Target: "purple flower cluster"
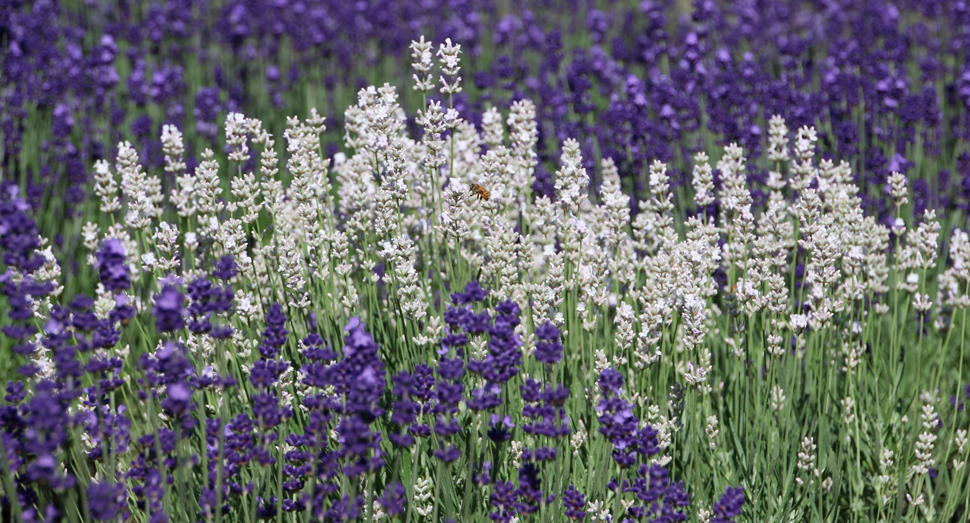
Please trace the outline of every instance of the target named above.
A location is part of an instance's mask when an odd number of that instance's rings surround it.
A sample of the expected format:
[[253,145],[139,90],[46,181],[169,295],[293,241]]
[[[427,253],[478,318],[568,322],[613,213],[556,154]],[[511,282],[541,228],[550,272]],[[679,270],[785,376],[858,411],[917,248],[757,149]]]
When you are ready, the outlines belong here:
[[[243,467],[252,464],[261,467],[273,467],[277,462],[275,451],[279,434],[277,428],[294,415],[291,407],[281,405],[276,391],[279,378],[289,368],[289,363],[276,359],[287,339],[286,318],[279,304],[274,304],[269,309],[260,347],[261,358],[254,363],[249,374],[249,380],[254,390],[251,397],[252,416],[241,412],[225,424],[218,418],[206,420],[206,450],[209,466],[206,486],[201,493],[199,501],[203,513],[213,515],[218,510],[227,510],[224,503],[219,509],[219,500],[226,503],[229,496],[251,491],[253,483],[242,485]],[[304,478],[310,474],[310,453],[299,449],[307,443],[302,436],[291,434],[286,441],[298,449],[285,453],[283,470],[286,477],[283,487],[287,494],[301,491],[304,484]],[[305,500],[301,495],[294,499],[287,496],[281,504],[283,511],[305,510]],[[259,509],[260,513],[275,514],[280,502],[274,495],[263,499]],[[229,280],[235,267],[230,263],[222,263],[226,272],[220,274],[217,266],[216,277]],[[223,382],[224,386],[235,385],[234,379],[226,378]]]
[[3,263],[10,270],[15,270],[25,274],[33,273],[44,264],[44,258],[38,251],[40,246],[39,231],[35,222],[28,214],[30,208],[26,202],[20,195],[20,188],[8,180],[0,183],[0,251]]
[[[173,341],[168,341],[153,355],[143,353],[139,363],[145,371],[144,383],[152,389],[163,389],[166,393],[166,397],[161,400],[161,406],[170,416],[183,421],[183,429],[193,429],[197,420],[188,414],[195,408],[192,399],[192,390],[201,383],[194,383],[187,379],[194,375],[194,367],[182,345]],[[142,395],[147,396],[146,392],[142,391]]]
[[400,428],[406,428],[406,432],[400,433],[392,433],[387,437],[393,444],[402,447],[409,447],[414,444],[416,437],[428,437],[432,433],[429,426],[416,424],[419,415],[426,410],[430,412],[432,393],[435,387],[435,381],[432,368],[424,363],[416,367],[413,373],[403,372],[396,374],[392,380],[394,385],[393,392],[395,399],[392,405],[393,412],[390,419],[391,423],[396,425]]
[[54,490],[61,492],[74,486],[77,480],[72,473],[63,471],[57,457],[68,442],[69,417],[66,408],[72,397],[71,393],[59,390],[54,381],[44,381],[35,386],[33,397],[27,402],[15,392],[13,396],[18,402],[3,407],[3,444],[9,469],[16,472],[15,480],[24,493],[25,497],[37,496],[37,489],[45,485]]
[[565,515],[567,519],[579,521],[584,519],[586,515],[585,509],[586,507],[585,496],[581,493],[571,484],[564,493],[562,497],[565,509]]
[[451,294],[451,299],[454,304],[455,305],[460,307],[485,300],[488,297],[489,291],[481,287],[478,280],[474,280],[466,284],[464,291]]
[[429,411],[436,417],[433,429],[439,440],[439,448],[434,451],[434,456],[446,464],[456,461],[461,455],[461,451],[451,441],[452,437],[461,432],[462,428],[458,421],[457,416],[464,393],[464,385],[461,380],[465,373],[464,361],[460,355],[454,358],[443,356],[439,362],[437,371],[439,378],[437,382],[434,397],[434,402]]
[[543,436],[555,439],[569,436],[572,432],[569,426],[570,419],[566,414],[564,406],[569,397],[569,388],[547,384],[543,387],[541,383],[532,379],[528,379],[520,387],[523,404],[522,418],[529,421],[523,423],[522,430],[527,434]]
[[526,515],[533,514],[539,510],[541,504],[551,504],[555,499],[555,495],[551,494],[546,497],[541,489],[540,471],[538,465],[532,462],[526,462],[519,469],[519,486],[518,490],[519,500],[515,505],[515,509],[519,514]]
[[155,296],[155,303],[153,314],[156,319],[156,330],[160,333],[172,333],[185,327],[185,318],[188,314],[188,310],[185,306],[185,297],[178,289],[175,285],[165,285],[159,294]]
[[[448,333],[442,338],[440,354],[445,355],[451,347],[457,351],[455,360],[443,359],[441,365],[450,375],[462,375],[448,370],[449,366],[456,366],[456,361],[464,361],[464,348],[470,337],[490,333],[489,352],[482,360],[469,359],[466,367],[462,364],[461,373],[465,370],[473,374],[482,376],[485,380],[484,386],[471,391],[471,397],[467,402],[468,407],[475,411],[490,411],[502,405],[502,385],[518,372],[521,362],[520,339],[513,329],[520,323],[518,306],[510,301],[502,302],[495,307],[494,319],[486,308],[477,313],[470,306],[487,298],[488,291],[481,288],[477,280],[467,283],[464,291],[450,295],[457,308],[449,305],[443,317],[448,327]],[[450,399],[457,402],[461,391]],[[453,384],[453,391],[457,390]]]
[[516,506],[518,497],[517,490],[511,481],[503,482],[499,481],[494,484],[490,502],[495,511],[489,514],[489,519],[496,523],[509,523],[516,514]]
[[134,307],[129,304],[128,298],[125,293],[131,286],[130,271],[125,259],[126,252],[120,240],[116,239],[106,239],[97,253],[95,267],[98,271],[101,282],[105,289],[114,295],[116,305],[112,313],[112,320],[127,323],[136,313]]
[[611,480],[610,488],[625,493],[633,493],[640,504],[636,504],[627,509],[627,513],[635,519],[650,518],[654,521],[685,521],[687,517],[681,510],[690,503],[683,482],[674,483],[670,480],[668,471],[661,465],[646,465],[645,459],[660,452],[658,432],[648,425],[638,430],[639,421],[632,413],[632,405],[620,398],[624,377],[614,369],[606,369],[600,374],[598,385],[603,396],[597,408],[600,424],[599,431],[613,443],[613,459],[622,469],[630,469],[637,465],[635,476],[632,480],[623,480],[622,486]]
[[266,314],[266,324],[259,349],[261,357],[253,365],[250,371],[249,380],[257,392],[252,397],[253,416],[259,421],[260,427],[266,432],[276,427],[283,421],[292,416],[292,409],[288,407],[280,408],[279,399],[275,391],[279,378],[290,368],[290,363],[281,359],[277,359],[280,355],[280,350],[286,343],[288,333],[285,327],[286,318],[280,305],[274,303]]
[[[353,317],[346,325],[341,359],[334,351],[324,347],[324,342],[317,334],[311,334],[302,341],[306,349],[302,352],[308,361],[303,367],[305,384],[320,390],[332,387],[336,394],[317,393],[305,398],[303,404],[309,411],[303,435],[290,434],[288,441],[299,449],[299,453],[287,459],[293,473],[288,482],[293,491],[304,481],[304,475],[315,479],[314,491],[303,495],[298,500],[284,500],[284,510],[302,510],[306,503],[312,503],[310,510],[314,516],[339,520],[353,519],[359,515],[364,504],[364,496],[347,494],[335,499],[331,497],[340,491],[341,477],[354,478],[385,467],[384,453],[381,449],[382,433],[373,429],[371,425],[385,414],[380,401],[385,391],[385,369],[379,355],[379,348],[358,317]],[[410,423],[412,429],[416,410],[420,408],[413,400],[426,401],[431,397],[428,376],[420,369],[413,375],[399,375],[394,378],[396,400],[393,405],[392,422],[400,426]],[[405,492],[402,484],[387,484],[380,500],[391,514],[400,512]],[[408,445],[413,441],[408,434],[394,434],[390,439],[395,445]],[[335,431],[339,447],[328,449],[329,430]],[[264,344],[270,339],[268,326]]]
[[[132,463],[125,479],[133,483],[132,492],[139,499],[138,508],[145,511],[154,519],[165,519],[166,510],[163,482],[170,482],[181,473],[180,469],[194,467],[198,462],[200,456],[180,457],[177,451],[181,440],[191,437],[198,421],[194,413],[197,407],[194,396],[217,384],[223,387],[232,387],[236,381],[230,378],[221,379],[211,372],[198,377],[189,356],[182,345],[169,340],[153,355],[143,354],[140,361],[146,377],[137,381],[147,389],[138,392],[142,402],[154,402],[156,391],[160,391],[159,404],[164,413],[173,420],[176,430],[160,427],[138,439],[138,456]],[[212,425],[221,423],[217,420],[207,420],[206,429],[210,484],[214,483],[216,470],[226,478],[231,478],[235,470],[233,466],[222,466],[217,453],[212,452]],[[227,435],[227,462],[234,463],[239,461],[235,446],[230,444],[236,441]],[[200,498],[200,505],[204,511],[210,510],[209,497],[211,490],[203,488]],[[230,490],[239,486],[228,480],[223,482],[223,486]]]
[[128,267],[125,261],[125,250],[120,240],[116,239],[108,239],[103,242],[102,249],[97,252],[97,261],[95,267],[99,273],[100,279],[106,290],[113,293],[119,293],[127,290],[132,286]]
[[[515,330],[520,322],[521,309],[509,299],[496,305],[491,316],[486,309],[476,314],[469,305],[488,296],[475,281],[465,287],[465,292],[452,295],[452,301],[460,308],[450,307],[445,311],[445,321],[450,327],[442,342],[442,350],[456,349],[458,358],[442,358],[439,373],[443,380],[461,378],[461,358],[469,337],[489,333],[488,354],[481,360],[469,359],[467,371],[484,379],[484,385],[473,390],[465,403],[473,412],[497,411],[503,404],[504,385],[518,373],[522,364],[521,341]],[[542,505],[552,503],[557,496],[542,492],[540,464],[555,460],[558,454],[556,447],[542,446],[534,449],[525,448],[522,454],[523,464],[518,470],[518,487],[510,481],[494,483],[490,500],[494,511],[488,516],[494,521],[509,521],[518,514],[524,516],[536,512]],[[570,394],[568,388],[529,379],[519,387],[523,404],[521,431],[531,435],[557,439],[571,434],[570,421],[563,407]],[[537,358],[548,367],[561,360],[562,347],[559,343],[559,331],[549,323],[539,328],[540,339],[544,341],[542,350],[537,350]],[[511,440],[516,426],[512,416],[491,412],[486,435],[497,446]],[[492,463],[483,459],[483,455],[471,456],[474,484],[481,485],[492,483]],[[570,491],[569,503],[582,502],[582,495]],[[575,517],[577,508],[567,505],[567,512]],[[454,448],[448,458],[458,458],[458,451]],[[441,450],[435,454],[447,455],[449,451]],[[458,429],[456,422],[449,434]],[[460,389],[455,387],[456,396]]]
[[551,322],[547,322],[536,328],[536,336],[540,341],[536,346],[534,354],[537,360],[548,365],[553,365],[561,361],[563,353],[563,347],[560,341],[560,331]]
[[[392,379],[394,385],[393,392],[395,399],[392,405],[392,413],[390,421],[399,428],[406,428],[412,425],[416,420],[421,408],[420,404],[412,399],[412,389],[415,377],[406,372],[401,372]],[[405,432],[395,432],[388,435],[390,443],[400,447],[409,447],[415,443],[415,437]]]
[[[0,329],[12,342],[11,349],[13,353],[25,357],[34,353],[37,347],[29,338],[37,331],[32,323],[34,302],[50,294],[55,289],[52,282],[37,282],[32,274],[44,265],[45,259],[38,251],[40,245],[36,223],[27,213],[29,207],[20,195],[18,186],[5,181],[0,183],[0,253],[6,269],[0,276],[0,291],[7,300],[7,316],[11,321]],[[20,375],[29,377],[41,370],[36,364],[29,361],[19,368]]]
[[216,285],[206,277],[198,277],[189,284],[187,292],[192,301],[187,310],[192,318],[188,323],[188,327],[191,332],[198,334],[207,333],[216,340],[222,340],[230,338],[233,333],[233,328],[227,323],[215,324],[211,321],[216,315],[229,313],[233,308],[234,292],[230,281],[236,273],[236,263],[231,256],[225,256],[218,261],[212,274],[212,278],[226,282],[223,286]]
[[540,470],[536,462],[527,461],[518,469],[518,487],[515,487],[511,481],[505,482],[499,481],[494,484],[491,496],[491,505],[495,510],[488,515],[491,521],[509,523],[517,514],[524,516],[536,513],[542,504],[550,504],[557,498],[553,494],[545,495],[541,488]]
[[[664,522],[675,522],[686,521],[687,517],[681,510],[689,505],[689,499],[682,481],[677,483],[671,481],[667,469],[660,465],[655,464],[650,466],[640,464],[635,477],[632,481],[624,480],[622,488],[623,493],[632,493],[641,504],[634,505],[627,509],[627,514],[635,519],[647,518],[651,521]],[[615,482],[610,485],[615,488]]]
[[126,498],[126,490],[122,483],[93,483],[88,486],[87,497],[88,508],[92,518],[96,521],[115,521],[120,514],[122,520],[130,516]]
[[714,516],[711,520],[712,523],[733,523],[735,517],[741,516],[742,508],[745,502],[742,487],[728,487],[718,502],[714,505],[713,510]]
[[[29,392],[25,380],[11,379],[7,383],[0,412],[0,434],[5,452],[4,463],[18,493],[17,499],[5,501],[6,510],[13,510],[12,500],[24,521],[56,520],[61,513],[54,504],[47,504],[42,515],[37,510],[39,497],[50,499],[63,495],[77,484],[75,469],[62,467],[60,460],[74,443],[71,430],[77,427],[90,437],[81,455],[92,463],[113,460],[128,451],[131,424],[125,405],[112,407],[111,394],[123,386],[121,359],[95,350],[112,348],[120,341],[116,323],[130,318],[133,312],[123,294],[118,294],[117,305],[105,320],[92,313],[94,300],[79,294],[65,307],[54,304],[41,322],[43,329],[39,347],[28,339],[34,332],[34,303],[54,290],[53,283],[35,281],[33,275],[47,260],[38,250],[40,244],[36,224],[26,213],[29,208],[16,186],[4,182],[0,197],[0,250],[5,270],[0,279],[11,322],[3,326],[2,333],[13,342],[10,347],[15,355],[36,357],[19,368],[19,374],[31,382]],[[88,492],[91,499],[89,509],[93,518],[100,521],[128,513],[127,488],[121,483],[91,485]],[[122,292],[130,285],[121,244],[108,241],[98,253],[98,267],[110,292]],[[82,407],[72,414],[75,405]]]
[[481,361],[469,361],[468,368],[469,372],[480,375],[488,382],[499,384],[505,383],[514,376],[518,374],[522,364],[521,339],[515,332],[515,328],[520,322],[519,316],[521,312],[519,306],[510,300],[497,304],[494,309],[495,315],[492,325],[488,325],[489,317],[486,310],[477,315],[469,312],[464,318],[463,326],[468,334],[478,334],[487,330],[490,336],[488,343],[488,355]]

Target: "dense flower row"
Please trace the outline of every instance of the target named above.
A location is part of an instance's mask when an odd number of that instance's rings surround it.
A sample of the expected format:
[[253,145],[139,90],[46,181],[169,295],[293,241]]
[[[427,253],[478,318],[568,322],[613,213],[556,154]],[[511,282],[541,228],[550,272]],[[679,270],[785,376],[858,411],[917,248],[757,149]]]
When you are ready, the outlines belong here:
[[[927,207],[943,214],[970,208],[970,157],[957,144],[969,136],[970,71],[964,58],[970,39],[970,9],[963,2],[913,1],[892,3],[874,0],[818,3],[694,0],[689,10],[670,2],[610,3],[551,10],[542,2],[517,3],[515,8],[489,1],[441,0],[421,3],[373,1],[321,5],[314,2],[235,0],[211,3],[163,2],[144,8],[108,1],[88,3],[82,8],[57,2],[6,2],[0,6],[0,30],[5,43],[0,100],[0,124],[3,130],[2,167],[15,178],[27,180],[25,199],[44,219],[43,225],[52,236],[64,213],[83,213],[94,160],[114,157],[117,142],[129,140],[148,167],[163,167],[165,153],[155,139],[165,124],[187,130],[185,162],[191,172],[207,147],[221,154],[225,145],[218,133],[226,114],[307,114],[307,99],[335,122],[359,87],[409,75],[404,48],[417,30],[435,38],[462,39],[470,66],[462,92],[455,93],[454,107],[480,130],[487,124],[487,106],[507,111],[516,100],[527,98],[536,103],[538,165],[532,179],[537,192],[552,197],[550,170],[567,136],[578,140],[586,169],[592,173],[600,157],[612,157],[628,191],[634,215],[649,189],[649,162],[665,161],[673,188],[689,184],[691,157],[714,144],[738,143],[752,160],[762,158],[768,117],[784,113],[791,127],[816,126],[823,152],[849,161],[860,184],[863,210],[891,226],[894,208],[885,189],[889,174],[899,171],[912,179],[912,215],[918,218]],[[755,206],[767,205],[769,165],[752,162],[748,170]],[[328,157],[339,149],[340,136],[322,136]],[[282,116],[264,121],[271,133],[283,131]],[[42,208],[46,201],[68,201],[65,210]],[[76,241],[55,238],[72,257]],[[411,96],[404,108],[420,110],[419,97]]]

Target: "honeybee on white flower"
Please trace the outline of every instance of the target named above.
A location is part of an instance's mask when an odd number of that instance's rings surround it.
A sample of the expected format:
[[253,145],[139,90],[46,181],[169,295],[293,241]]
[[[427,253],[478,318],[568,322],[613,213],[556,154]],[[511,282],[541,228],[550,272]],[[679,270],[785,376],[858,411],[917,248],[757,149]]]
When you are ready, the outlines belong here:
[[490,197],[490,192],[483,186],[477,183],[471,183],[469,187],[470,187],[470,193],[479,196],[479,201],[483,200],[488,201]]

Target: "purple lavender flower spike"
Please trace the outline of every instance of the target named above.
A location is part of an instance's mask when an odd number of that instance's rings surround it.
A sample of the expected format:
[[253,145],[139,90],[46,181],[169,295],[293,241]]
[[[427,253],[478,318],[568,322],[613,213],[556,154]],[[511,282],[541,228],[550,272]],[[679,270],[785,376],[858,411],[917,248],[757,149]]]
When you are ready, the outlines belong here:
[[131,286],[131,282],[128,267],[125,262],[125,250],[120,240],[111,238],[113,239],[106,239],[103,243],[102,249],[98,251],[96,266],[99,272],[100,279],[106,290],[113,292],[121,292],[126,290]]
[[174,285],[166,285],[156,297],[155,302],[154,313],[156,320],[156,331],[164,333],[170,333],[184,328],[185,324],[185,316],[187,316],[189,311],[184,305],[185,297]]
[[742,486],[734,488],[729,486],[718,502],[714,505],[713,509],[714,517],[711,519],[712,523],[732,523],[735,517],[740,516],[742,512],[742,508],[745,502]]
[[581,493],[571,484],[563,494],[562,498],[565,509],[565,515],[567,519],[574,520],[583,520],[586,515],[585,509],[586,505],[585,500],[585,495]]

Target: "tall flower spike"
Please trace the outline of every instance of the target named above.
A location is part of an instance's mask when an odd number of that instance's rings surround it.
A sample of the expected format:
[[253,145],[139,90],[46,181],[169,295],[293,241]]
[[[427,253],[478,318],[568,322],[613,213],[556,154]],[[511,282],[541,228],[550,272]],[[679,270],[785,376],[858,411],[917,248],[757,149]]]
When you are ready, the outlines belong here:
[[898,208],[908,203],[908,192],[906,182],[906,177],[902,174],[898,172],[892,172],[888,180],[890,192],[894,200],[894,203]]
[[247,120],[242,114],[233,112],[227,115],[225,125],[226,144],[232,148],[228,156],[230,161],[241,163],[248,161],[250,157],[247,142],[249,131],[249,125]]
[[714,202],[714,185],[712,172],[707,154],[702,151],[696,154],[694,160],[693,175],[692,182],[695,193],[694,201],[699,209],[705,208]]
[[185,317],[188,313],[188,309],[184,306],[184,295],[173,285],[166,285],[159,294],[155,296],[155,300],[154,315],[156,319],[156,330],[159,332],[173,332],[185,327]]
[[434,84],[431,73],[433,66],[431,50],[432,44],[425,41],[423,34],[418,41],[412,41],[410,47],[412,51],[411,56],[413,61],[411,65],[416,72],[413,76],[415,83],[413,90],[427,94],[434,90]]
[[462,91],[460,84],[462,78],[457,76],[460,70],[459,59],[460,49],[460,45],[452,44],[451,38],[447,38],[444,44],[440,45],[437,55],[440,59],[442,71],[449,79],[447,81],[444,76],[440,77],[442,85],[441,94],[453,95]]
[[138,153],[129,142],[120,142],[116,168],[121,175],[122,180],[121,187],[128,200],[128,210],[125,220],[128,226],[137,230],[147,229],[153,217],[160,213],[160,209],[155,208],[154,193],[154,185],[151,181],[149,176],[141,170]]
[[497,108],[491,107],[482,114],[482,142],[492,148],[499,147],[504,141],[504,129],[500,113]]
[[509,126],[513,152],[520,160],[521,166],[526,172],[536,166],[537,158],[535,147],[538,137],[538,130],[536,120],[536,107],[528,98],[513,103],[506,122]]
[[583,163],[579,143],[570,137],[563,144],[561,158],[562,169],[556,173],[555,186],[560,203],[566,211],[567,216],[574,216],[581,206],[583,201],[587,199],[587,189],[590,180],[585,168],[582,167]]
[[785,124],[785,120],[781,116],[775,115],[769,121],[769,148],[767,156],[770,161],[777,162],[783,162],[789,160],[789,155],[787,147],[788,143],[788,129]]
[[161,140],[163,150],[165,154],[165,171],[174,175],[179,175],[187,168],[183,158],[184,152],[183,136],[179,129],[173,125],[165,124],[162,128]]
[[102,213],[109,214],[121,209],[121,204],[118,197],[118,187],[107,161],[102,159],[95,162],[95,193],[101,198],[101,204],[100,209]]
[[817,134],[814,127],[803,126],[797,133],[794,148],[796,159],[792,166],[791,171],[792,177],[789,183],[793,190],[800,191],[808,187],[816,175],[817,171],[813,163],[813,159],[815,152],[815,147],[817,140]]

